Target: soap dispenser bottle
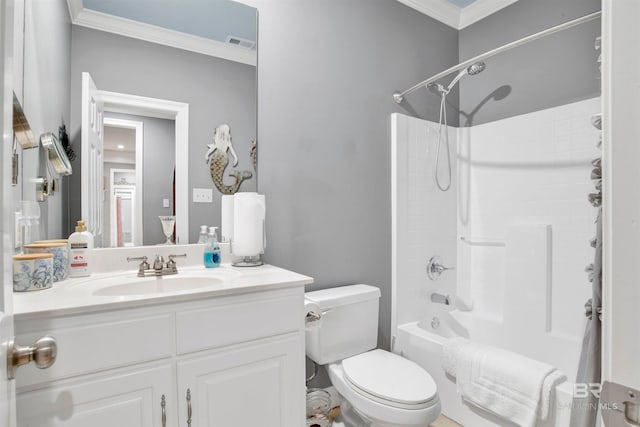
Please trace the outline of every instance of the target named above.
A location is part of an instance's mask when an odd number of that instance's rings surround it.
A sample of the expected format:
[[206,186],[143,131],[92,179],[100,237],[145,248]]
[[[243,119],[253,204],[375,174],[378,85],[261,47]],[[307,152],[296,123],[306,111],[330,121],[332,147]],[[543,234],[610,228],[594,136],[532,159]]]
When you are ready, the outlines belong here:
[[215,268],[220,266],[221,260],[221,253],[219,244],[217,239],[216,232],[217,227],[209,227],[208,240],[204,250],[204,264],[206,268]]
[[79,220],[75,228],[75,232],[70,235],[68,239],[69,259],[69,268],[71,277],[84,277],[90,275],[90,253],[93,247],[93,237],[92,233],[88,231],[84,221]]
[[200,244],[206,244],[208,240],[208,236],[207,225],[201,225],[200,228],[199,238],[197,243]]

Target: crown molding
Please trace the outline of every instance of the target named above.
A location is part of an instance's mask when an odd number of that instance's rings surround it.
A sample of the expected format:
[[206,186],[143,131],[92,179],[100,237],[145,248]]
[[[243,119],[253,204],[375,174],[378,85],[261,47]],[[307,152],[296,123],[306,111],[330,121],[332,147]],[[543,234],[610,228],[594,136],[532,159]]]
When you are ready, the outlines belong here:
[[255,50],[248,49],[213,40],[127,19],[83,8],[82,0],[67,0],[70,16],[73,24],[76,25],[120,35],[167,46],[254,66],[257,62],[257,55]]
[[519,0],[478,0],[461,10],[458,29],[462,29],[512,4]]
[[398,1],[455,29],[460,30],[496,12],[497,11],[514,3],[519,0],[478,0],[464,8],[459,8],[446,0],[396,0]]

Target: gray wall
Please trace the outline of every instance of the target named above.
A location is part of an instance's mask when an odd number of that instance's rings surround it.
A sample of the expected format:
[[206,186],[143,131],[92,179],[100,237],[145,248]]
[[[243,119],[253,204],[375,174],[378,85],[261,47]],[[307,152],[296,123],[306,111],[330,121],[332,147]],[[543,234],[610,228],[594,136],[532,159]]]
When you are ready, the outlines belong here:
[[[175,164],[175,121],[134,115],[108,112],[105,117],[130,120],[143,122],[143,187],[142,191],[143,201],[143,245],[154,245],[166,242],[158,217],[158,215],[174,215],[173,190],[173,175]],[[166,208],[161,207],[163,198],[170,199],[170,207]]]
[[[599,53],[594,48],[595,38],[600,35],[600,20],[598,19],[520,47],[487,60],[485,71],[475,76],[462,79],[460,86],[461,126],[475,125],[594,97],[600,94],[599,72],[596,63]],[[519,0],[519,1],[462,30],[459,37],[460,60],[464,60],[523,37],[596,11],[600,10],[600,0]]]
[[[204,158],[208,144],[212,142],[213,131],[219,124],[228,123],[232,130],[234,146],[240,159],[239,169],[253,170],[248,153],[250,140],[255,137],[255,67],[85,28],[72,26],[71,72],[71,122],[70,135],[75,147],[79,151],[80,127],[81,72],[88,71],[99,89],[189,103],[190,109],[189,141],[189,200],[193,187],[214,189],[214,204],[189,204],[190,242],[197,242],[200,224],[220,224],[220,195],[213,184]],[[73,206],[69,220],[79,219],[80,211],[79,199],[80,185],[79,177],[72,181]],[[242,191],[255,190],[255,178],[243,183]],[[80,167],[78,160],[73,166],[79,171]]]
[[316,283],[308,289],[325,288],[343,284],[366,283],[379,287],[382,291],[379,346],[389,347],[391,281],[390,196],[390,113],[401,112],[436,120],[440,99],[427,93],[417,93],[408,97],[408,104],[399,107],[390,97],[395,90],[403,90],[443,69],[456,64],[458,59],[457,31],[395,1],[387,0],[284,0],[276,2],[265,0],[258,6],[260,14],[259,45],[259,191],[267,196],[267,242],[266,259],[270,263],[312,276]]

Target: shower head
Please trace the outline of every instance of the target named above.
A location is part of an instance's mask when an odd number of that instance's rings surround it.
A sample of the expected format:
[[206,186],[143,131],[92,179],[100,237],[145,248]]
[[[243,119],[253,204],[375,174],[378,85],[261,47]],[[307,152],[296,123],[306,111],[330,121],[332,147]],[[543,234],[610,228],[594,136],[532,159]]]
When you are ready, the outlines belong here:
[[476,62],[461,71],[452,81],[447,88],[447,91],[450,91],[460,79],[466,75],[476,75],[483,71],[486,66],[484,62]]

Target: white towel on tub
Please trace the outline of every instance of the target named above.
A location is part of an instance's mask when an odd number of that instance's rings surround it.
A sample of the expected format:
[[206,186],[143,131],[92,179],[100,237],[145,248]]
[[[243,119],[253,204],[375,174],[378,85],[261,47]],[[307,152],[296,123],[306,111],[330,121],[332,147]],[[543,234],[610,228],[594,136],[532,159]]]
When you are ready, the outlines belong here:
[[548,419],[553,388],[565,376],[552,366],[502,349],[474,343],[462,338],[452,338],[445,343],[443,351],[443,369],[449,374],[456,377],[457,389],[464,399],[469,402],[524,427],[534,427],[538,415],[542,421]]

